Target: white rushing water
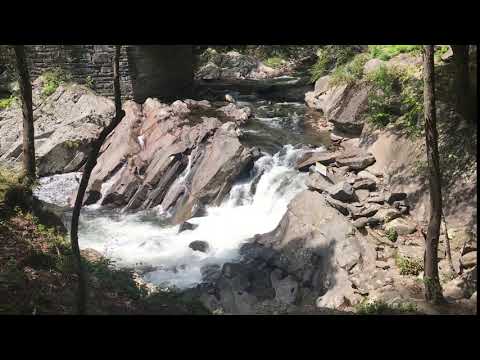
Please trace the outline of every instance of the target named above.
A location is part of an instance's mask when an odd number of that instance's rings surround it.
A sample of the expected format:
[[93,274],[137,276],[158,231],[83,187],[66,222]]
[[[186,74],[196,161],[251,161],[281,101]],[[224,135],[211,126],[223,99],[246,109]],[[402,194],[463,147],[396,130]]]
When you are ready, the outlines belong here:
[[[190,219],[190,223],[198,225],[194,230],[188,230],[178,233],[179,226],[169,226],[159,210],[129,214],[99,210],[97,205],[86,207],[82,212],[79,231],[80,248],[92,248],[99,251],[116,262],[118,266],[148,267],[152,270],[143,275],[148,282],[184,288],[192,286],[201,281],[201,267],[207,264],[221,264],[238,258],[241,244],[255,235],[269,232],[276,227],[287,209],[287,205],[294,196],[305,188],[305,174],[294,170],[293,164],[300,151],[289,144],[274,156],[266,155],[256,161],[250,178],[233,186],[227,199],[220,206],[207,208],[207,215]],[[189,244],[196,240],[207,241],[210,247],[209,253],[204,253],[190,249]],[[189,170],[189,166],[178,180],[184,179]]]
[[[84,208],[80,219],[79,238],[81,248],[94,248],[115,261],[117,265],[148,269],[144,275],[145,280],[153,283],[184,288],[192,286],[201,281],[201,269],[204,265],[224,263],[238,259],[241,245],[256,234],[262,234],[272,230],[277,226],[294,196],[306,188],[305,179],[307,175],[294,169],[294,162],[302,150],[297,149],[291,145],[282,145],[290,142],[303,143],[303,129],[301,125],[302,114],[298,114],[304,104],[290,103],[277,103],[282,106],[269,105],[259,111],[245,132],[258,133],[259,137],[254,139],[254,145],[265,143],[272,152],[282,149],[274,155],[265,155],[256,161],[250,177],[234,184],[227,199],[218,207],[208,207],[206,216],[189,219],[188,222],[198,226],[193,230],[188,230],[178,233],[179,226],[172,226],[168,224],[169,213],[158,207],[154,209],[133,213],[123,213],[117,210],[107,210],[96,204]],[[78,187],[79,174],[65,174],[46,178],[37,193],[42,200],[57,203]],[[190,249],[189,244],[195,240],[207,241],[210,248],[208,252],[204,253]],[[190,158],[187,167],[175,181],[174,186],[182,186],[191,169]],[[116,179],[113,178],[101,186],[103,195]],[[270,144],[273,135],[277,141]]]

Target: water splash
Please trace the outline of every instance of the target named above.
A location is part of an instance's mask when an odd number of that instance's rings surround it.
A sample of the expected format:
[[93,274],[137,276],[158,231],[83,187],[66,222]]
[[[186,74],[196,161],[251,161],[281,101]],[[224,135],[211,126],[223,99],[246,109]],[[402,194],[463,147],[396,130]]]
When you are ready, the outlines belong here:
[[[178,233],[178,226],[168,226],[157,212],[153,211],[130,214],[116,214],[108,216],[99,216],[94,212],[84,215],[79,228],[81,248],[93,248],[116,260],[119,265],[128,266],[147,266],[152,269],[143,276],[147,281],[159,284],[168,284],[183,288],[191,286],[201,281],[201,267],[207,264],[221,264],[238,258],[241,244],[256,234],[268,232],[276,227],[287,209],[288,204],[294,196],[305,188],[305,174],[294,170],[293,165],[301,150],[288,145],[275,155],[265,155],[256,161],[249,180],[234,185],[228,198],[219,207],[208,207],[206,216],[189,219],[189,222],[198,226],[193,230],[188,230]],[[211,250],[205,254],[191,249],[187,246],[194,240],[208,241]]]

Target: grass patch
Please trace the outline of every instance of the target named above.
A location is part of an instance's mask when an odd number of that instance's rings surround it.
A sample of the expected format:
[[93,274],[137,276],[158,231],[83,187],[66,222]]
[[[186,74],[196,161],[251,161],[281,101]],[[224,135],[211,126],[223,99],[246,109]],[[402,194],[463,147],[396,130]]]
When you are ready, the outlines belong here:
[[393,228],[391,228],[387,230],[386,233],[388,240],[392,242],[396,242],[398,238],[398,234],[396,230]]
[[315,64],[310,69],[311,82],[315,82],[317,80],[321,77],[325,75],[333,69],[347,63],[356,55],[357,51],[355,46],[343,45],[328,45],[321,48],[317,51],[317,56],[318,58]]
[[368,100],[367,120],[376,127],[384,127],[391,123],[395,122],[403,128],[411,135],[417,135],[421,134],[422,127],[423,103],[423,84],[421,79],[417,79],[412,73],[404,69],[392,68],[382,65],[375,71],[367,75],[367,80],[372,86]]
[[353,84],[358,81],[362,79],[364,75],[364,66],[368,59],[368,54],[358,54],[349,62],[343,65],[337,66],[332,73],[330,81],[329,80],[330,85]]
[[275,57],[270,57],[265,60],[264,63],[266,65],[272,68],[278,68],[282,66],[285,62],[286,61],[282,58],[278,56],[273,56]]
[[409,275],[418,276],[424,269],[423,265],[423,261],[419,259],[411,259],[407,257],[403,257],[397,254],[395,257],[395,262],[400,271],[401,276],[402,275]]
[[54,69],[46,72],[42,75],[43,79],[43,84],[41,93],[43,97],[47,97],[54,93],[61,84],[68,82],[72,79],[71,75],[59,68]]
[[17,97],[13,95],[9,96],[11,97],[0,99],[0,110],[4,110],[9,108],[12,106],[13,106],[17,99]]
[[417,52],[421,51],[422,47],[421,45],[369,45],[369,53],[372,58],[377,58],[386,61],[401,53],[408,53]]
[[406,302],[395,304],[389,304],[384,301],[378,300],[373,301],[365,300],[354,308],[357,315],[382,315],[405,314],[413,314],[417,312],[417,308],[414,303]]

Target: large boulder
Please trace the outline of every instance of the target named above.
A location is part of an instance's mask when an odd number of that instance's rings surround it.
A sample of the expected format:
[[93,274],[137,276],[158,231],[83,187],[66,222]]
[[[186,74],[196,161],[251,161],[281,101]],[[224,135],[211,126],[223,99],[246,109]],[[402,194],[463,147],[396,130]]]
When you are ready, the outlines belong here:
[[362,152],[352,153],[348,152],[336,158],[336,161],[339,166],[346,166],[350,170],[356,171],[360,171],[371,165],[375,162],[375,157],[370,153],[366,152]]
[[241,251],[241,263],[225,265],[223,273],[215,285],[219,302],[224,309],[237,314],[250,313],[261,304],[268,307],[273,303],[286,305],[299,304],[322,307],[337,307],[352,306],[360,301],[360,296],[356,294],[349,278],[351,274],[374,269],[376,252],[363,236],[357,236],[354,228],[349,221],[336,210],[328,205],[323,195],[306,189],[296,196],[290,203],[287,211],[276,229],[269,233],[255,236],[253,240],[243,245]]
[[[114,104],[110,99],[99,96],[83,86],[73,84],[69,85],[61,85],[54,93],[44,100],[38,96],[34,96],[34,105],[38,105],[34,111],[34,121],[36,156],[39,177],[59,173],[77,171],[85,163],[87,155],[91,148],[91,144],[103,127],[110,122],[114,114]],[[16,107],[0,113],[0,162],[20,162],[22,157],[22,114],[20,108]]]
[[[218,118],[202,116],[202,106],[191,99],[187,102],[177,101],[170,105],[164,104],[155,99],[147,99],[143,106],[130,101],[125,103],[126,116],[104,144],[96,166],[92,173],[87,191],[86,203],[94,203],[101,199],[101,205],[105,205],[127,209],[145,209],[159,206],[173,214],[172,219],[173,223],[181,223],[210,203],[219,204],[230,189],[235,178],[251,163],[252,153],[239,142],[235,123],[222,123]],[[223,114],[207,109],[209,115]]]
[[195,240],[189,244],[189,248],[190,248],[195,251],[203,252],[205,253],[209,251],[210,247],[207,241]]
[[409,222],[402,218],[396,218],[388,222],[385,226],[385,230],[388,231],[395,230],[398,235],[407,235],[413,233],[417,230],[417,228],[415,224]]
[[344,84],[330,86],[330,76],[325,76],[316,81],[314,90],[305,94],[305,101],[308,106],[314,109],[322,111],[326,119],[334,124],[335,128],[342,132],[357,135],[361,134],[365,120],[365,114],[370,86],[363,84],[354,85]]

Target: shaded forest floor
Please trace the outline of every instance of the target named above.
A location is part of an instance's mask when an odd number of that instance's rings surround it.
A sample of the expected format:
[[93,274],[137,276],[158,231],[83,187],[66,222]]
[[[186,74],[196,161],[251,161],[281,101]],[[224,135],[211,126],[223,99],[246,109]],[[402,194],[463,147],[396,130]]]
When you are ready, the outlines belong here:
[[[0,175],[0,314],[75,314],[76,304],[76,291],[78,283],[70,245],[63,231],[44,225],[28,206],[29,190],[18,183],[15,177],[2,171]],[[149,292],[146,286],[136,281],[135,274],[127,269],[116,269],[109,260],[85,250],[82,255],[88,272],[88,313],[97,315],[104,314],[157,314],[161,315],[180,314],[208,314],[208,311],[195,301],[187,301],[175,293],[162,291]]]

